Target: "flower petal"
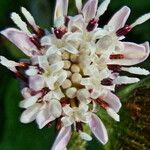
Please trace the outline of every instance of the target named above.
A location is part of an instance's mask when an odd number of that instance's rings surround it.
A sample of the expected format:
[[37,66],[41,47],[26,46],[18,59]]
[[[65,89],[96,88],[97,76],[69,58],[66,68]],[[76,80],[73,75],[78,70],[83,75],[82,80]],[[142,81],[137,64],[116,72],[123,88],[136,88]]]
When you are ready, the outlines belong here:
[[124,76],[119,76],[112,82],[115,84],[128,84],[135,83],[141,81],[137,78],[130,77]]
[[34,56],[32,55],[38,53],[38,49],[36,47],[31,41],[29,36],[23,32],[17,29],[13,28],[8,28],[8,29],[1,31],[1,34],[5,36],[9,40],[13,43],[28,56]]
[[94,18],[97,10],[97,6],[98,2],[97,0],[88,0],[86,4],[84,6],[82,10],[82,12],[86,22],[87,22]]
[[40,104],[36,104],[32,106],[25,110],[22,114],[20,120],[22,123],[29,123],[33,121],[34,120],[35,120],[37,114],[41,106]]
[[52,99],[50,102],[50,106],[49,110],[50,108],[50,113],[56,118],[60,117],[60,116],[62,112],[62,108],[60,102],[58,100]]
[[95,136],[102,144],[106,144],[108,140],[107,130],[106,129],[104,125],[98,116],[94,114],[92,114],[90,119],[89,120],[89,125],[92,132]]
[[29,79],[29,87],[33,90],[37,91],[41,90],[44,86],[44,82],[43,78],[39,75],[34,75],[36,76],[30,76]]
[[71,126],[67,127],[64,127],[60,130],[56,139],[52,147],[52,150],[64,150],[66,147],[71,137]]
[[114,31],[116,31],[123,27],[124,27],[125,24],[130,14],[130,8],[129,8],[126,6],[125,6],[122,8],[117,12],[116,12],[108,23],[107,25],[114,28]]
[[67,44],[64,48],[66,51],[72,54],[77,54],[78,52],[78,50],[72,45],[71,44]]
[[120,52],[124,55],[124,58],[122,59],[111,59],[111,62],[109,63],[113,64],[117,64],[127,66],[133,65],[143,62],[149,55],[149,45],[147,41],[146,43],[139,45],[140,44],[136,44],[131,42],[123,42],[124,48],[124,50]]
[[9,60],[6,58],[2,56],[0,56],[0,64],[1,64],[9,69],[14,72],[17,72],[16,67],[19,66],[19,63],[18,63],[14,61]]
[[80,131],[79,133],[82,140],[83,139],[87,141],[91,141],[92,139],[92,137],[88,134],[84,132]]
[[55,117],[51,114],[48,106],[46,106],[46,108],[40,111],[36,117],[36,121],[40,129],[41,129],[47,124],[55,119]]
[[34,96],[32,96],[20,102],[19,106],[22,108],[27,108],[31,106],[36,103],[36,102],[41,95],[41,93],[38,94]]
[[119,111],[121,107],[121,103],[119,99],[116,95],[109,91],[105,94],[103,94],[105,95],[100,98],[102,99],[107,103],[108,103],[111,108],[117,112]]

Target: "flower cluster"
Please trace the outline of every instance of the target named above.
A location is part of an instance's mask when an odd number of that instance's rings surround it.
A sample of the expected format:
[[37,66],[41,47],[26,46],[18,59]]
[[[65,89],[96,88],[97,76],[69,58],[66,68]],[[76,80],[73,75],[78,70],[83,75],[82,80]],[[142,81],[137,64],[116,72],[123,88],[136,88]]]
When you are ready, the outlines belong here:
[[71,131],[73,130],[77,131],[82,139],[89,141],[93,138],[83,131],[83,124],[88,124],[92,132],[99,141],[103,144],[107,143],[108,137],[106,129],[99,117],[96,114],[100,108],[105,109],[107,112],[114,120],[119,121],[119,115],[117,114],[121,106],[120,100],[114,93],[116,86],[123,84],[131,84],[139,81],[139,79],[134,77],[121,76],[119,72],[124,71],[134,74],[143,75],[148,75],[150,72],[139,67],[129,67],[144,61],[149,55],[149,43],[137,44],[130,42],[124,42],[122,41],[127,33],[131,31],[134,27],[146,21],[150,18],[150,13],[144,15],[136,20],[133,24],[127,25],[126,22],[130,14],[130,8],[125,6],[115,13],[108,23],[102,28],[98,27],[99,18],[106,10],[111,0],[104,0],[98,8],[98,0],[88,0],[83,7],[82,4],[82,0],[77,0],[75,1],[78,12],[78,14],[74,16],[67,16],[68,6],[68,0],[57,0],[54,15],[54,27],[49,31],[43,29],[38,26],[30,13],[22,6],[21,11],[25,18],[26,22],[23,21],[18,14],[14,13],[11,14],[11,18],[18,27],[20,29],[10,28],[6,29],[0,32],[19,48],[24,53],[30,58],[23,61],[17,62],[9,60],[2,56],[0,56],[0,63],[8,68],[16,74],[16,76],[24,82],[24,86],[21,92],[24,98],[20,103],[20,107],[25,109],[21,116],[21,122],[28,123],[36,120],[37,123],[40,129],[56,120],[56,127],[60,130],[52,149],[55,150],[65,150],[71,136]]

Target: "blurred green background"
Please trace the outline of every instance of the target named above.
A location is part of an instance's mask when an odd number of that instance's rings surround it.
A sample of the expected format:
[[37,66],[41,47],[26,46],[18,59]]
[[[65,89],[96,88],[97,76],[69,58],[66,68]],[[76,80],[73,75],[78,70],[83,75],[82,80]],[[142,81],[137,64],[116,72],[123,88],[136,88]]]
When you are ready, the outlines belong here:
[[[132,85],[127,86],[122,88],[116,92],[121,99],[123,106],[120,112],[121,119],[122,120],[118,123],[112,120],[104,111],[100,111],[99,115],[105,124],[108,130],[109,134],[109,142],[104,146],[102,145],[95,139],[88,143],[81,141],[75,133],[69,145],[69,150],[85,150],[83,149],[92,150],[150,150],[150,104],[150,77],[140,76],[141,80],[139,83]],[[35,123],[26,124],[22,124],[18,121],[22,110],[18,106],[19,102],[22,98],[20,93],[18,81],[13,77],[9,70],[0,65],[0,134],[0,150],[48,150],[51,146],[54,140],[56,135],[56,131],[54,127],[49,128],[45,128],[40,131]],[[20,12],[20,7],[23,6],[27,8],[33,15],[38,24],[44,28],[50,29],[52,25],[52,19],[54,8],[55,0],[0,0],[0,31],[8,27],[15,27],[15,26],[9,17],[10,13],[14,11],[18,13]],[[136,18],[145,13],[150,12],[150,0],[112,0],[108,10],[105,15],[101,17],[101,26],[107,23],[112,14],[124,5],[131,7],[132,12],[128,21],[131,24]],[[133,31],[128,34],[126,41],[132,41],[138,43],[142,43],[150,39],[150,21],[136,27]],[[25,56],[12,44],[3,37],[1,35],[0,40],[0,55],[3,55],[10,59],[17,60]],[[69,12],[72,16],[76,11],[73,0],[70,0]],[[146,59],[148,60],[139,65],[145,68],[150,70],[150,59]]]

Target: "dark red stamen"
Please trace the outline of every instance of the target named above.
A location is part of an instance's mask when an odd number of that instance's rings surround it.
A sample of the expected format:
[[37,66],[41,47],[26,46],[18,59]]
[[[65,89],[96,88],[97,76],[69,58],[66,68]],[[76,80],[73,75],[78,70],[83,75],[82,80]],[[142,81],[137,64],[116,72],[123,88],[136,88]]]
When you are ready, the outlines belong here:
[[129,32],[130,32],[132,28],[130,27],[132,26],[126,25],[122,28],[120,29],[116,32],[116,35],[120,37],[120,36],[124,36],[125,35]]
[[94,19],[90,20],[86,28],[88,32],[89,31],[90,32],[91,31],[95,29],[93,28],[95,28],[98,21],[97,19],[93,18]]
[[15,73],[16,77],[20,78],[22,80],[26,83],[28,83],[28,78],[24,76],[21,72],[19,72],[19,71]]
[[76,122],[76,130],[77,132],[82,131],[83,131],[83,127],[81,122]]
[[102,80],[101,83],[102,85],[109,86],[113,85],[113,80],[110,78],[106,78]]
[[56,119],[56,129],[59,130],[61,129],[62,125],[61,120],[62,116]]
[[33,44],[39,49],[43,48],[42,47],[40,41],[37,37],[33,36],[35,37],[31,37],[30,39]]
[[108,69],[113,71],[116,72],[121,72],[121,67],[123,66],[117,65],[107,65]]
[[70,103],[69,99],[65,98],[62,98],[60,101],[60,102],[62,106],[63,107],[68,104],[70,104]]
[[21,62],[20,62],[18,67],[23,68],[28,68],[30,64],[29,63]]
[[65,16],[64,21],[66,23],[64,23],[66,27],[67,27],[70,20],[68,16]]
[[109,107],[109,104],[104,101],[100,98],[98,98],[97,100],[96,98],[96,103],[102,107],[102,108],[107,109],[105,108]]
[[109,58],[112,59],[123,59],[124,57],[124,55],[122,54],[112,54],[112,56],[111,54]]
[[55,28],[54,31],[55,34],[58,39],[61,39],[66,32],[67,32],[66,28],[61,27],[59,28]]

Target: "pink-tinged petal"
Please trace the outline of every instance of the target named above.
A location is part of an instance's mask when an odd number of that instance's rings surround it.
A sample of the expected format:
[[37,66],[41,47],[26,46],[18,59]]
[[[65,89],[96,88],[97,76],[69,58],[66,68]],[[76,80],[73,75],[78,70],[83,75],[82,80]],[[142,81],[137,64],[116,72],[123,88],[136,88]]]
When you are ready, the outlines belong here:
[[133,65],[143,62],[149,55],[149,43],[147,42],[142,45],[141,43],[141,45],[130,42],[123,42],[124,48],[123,52],[122,50],[121,53],[122,55],[123,53],[124,57],[123,59],[111,59],[110,63],[113,64],[117,64],[127,66]]
[[6,58],[2,56],[0,56],[0,64],[1,64],[9,69],[14,72],[17,72],[16,67],[19,66],[19,63],[9,60]]
[[92,132],[95,136],[102,144],[106,144],[108,140],[108,136],[107,131],[104,125],[98,116],[94,114],[93,113],[89,119],[89,125]]
[[58,18],[62,17],[67,15],[68,9],[68,0],[56,0],[56,3],[54,15],[54,22],[57,21]]
[[36,76],[30,76],[29,79],[29,86],[32,90],[37,91],[41,90],[44,86],[44,82],[45,83],[43,78],[39,75],[34,75]]
[[149,42],[144,42],[146,43],[140,44],[145,47],[145,57],[142,57],[144,58],[140,61],[142,62],[146,60],[149,56],[150,52]]
[[96,13],[97,9],[98,0],[88,0],[86,4],[84,6],[82,10],[82,12],[86,22],[87,22],[94,18]]
[[41,129],[50,122],[54,120],[56,118],[50,113],[49,106],[47,106],[42,110],[40,111],[36,117],[36,121],[40,129]]
[[31,90],[28,88],[26,87],[22,89],[21,93],[22,95],[25,99],[30,97],[31,95]]
[[130,8],[129,8],[126,6],[124,6],[124,7],[119,10],[119,11],[115,13],[108,23],[107,25],[114,28],[114,31],[116,31],[123,27],[124,27],[125,24],[130,14]]
[[5,36],[9,40],[13,43],[22,51],[28,56],[32,56],[34,52],[36,52],[39,50],[36,47],[31,41],[29,36],[23,32],[17,29],[13,28],[8,28],[8,29],[1,31],[1,34]]
[[35,120],[37,114],[41,106],[40,104],[36,104],[32,106],[25,110],[22,114],[20,120],[22,123],[29,123],[33,121],[34,120]]
[[51,150],[64,150],[66,147],[71,137],[71,126],[67,127],[63,127],[58,134],[58,135],[53,145]]
[[102,100],[109,104],[109,108],[110,106],[114,111],[118,112],[119,111],[121,107],[121,103],[119,99],[116,95],[109,91],[103,96],[99,98],[104,99]]

